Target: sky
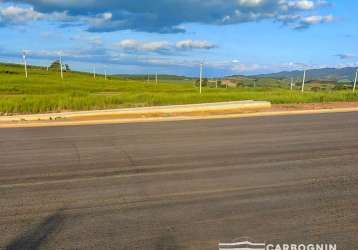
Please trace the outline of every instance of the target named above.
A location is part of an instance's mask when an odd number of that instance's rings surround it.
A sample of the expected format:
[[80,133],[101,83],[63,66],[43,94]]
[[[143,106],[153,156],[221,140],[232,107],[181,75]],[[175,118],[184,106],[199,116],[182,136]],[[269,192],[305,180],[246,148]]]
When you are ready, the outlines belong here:
[[356,41],[358,37],[358,1],[350,0],[159,0],[0,0],[0,62],[21,63],[21,55],[24,50],[29,64],[47,65],[62,56],[63,62],[69,64],[72,69],[91,72],[95,68],[97,72],[107,72],[113,74],[172,74],[192,76],[198,75],[200,63],[204,63],[205,75],[212,77],[238,74],[249,75],[307,68],[312,68],[358,66],[358,47]]

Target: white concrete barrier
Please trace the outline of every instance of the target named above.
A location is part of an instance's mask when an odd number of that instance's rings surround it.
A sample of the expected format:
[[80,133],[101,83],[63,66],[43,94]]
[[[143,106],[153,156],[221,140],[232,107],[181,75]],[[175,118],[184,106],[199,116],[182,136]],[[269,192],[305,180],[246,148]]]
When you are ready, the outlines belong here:
[[147,107],[137,108],[115,109],[106,110],[84,111],[72,112],[54,113],[44,114],[24,115],[4,116],[0,116],[0,122],[29,121],[52,120],[70,118],[79,118],[94,117],[122,115],[134,115],[167,114],[185,113],[200,112],[214,112],[226,111],[224,112],[233,111],[244,111],[268,109],[271,108],[271,103],[264,101],[253,101],[249,100],[247,101],[239,101],[227,102],[213,103],[193,104],[183,105],[161,106]]

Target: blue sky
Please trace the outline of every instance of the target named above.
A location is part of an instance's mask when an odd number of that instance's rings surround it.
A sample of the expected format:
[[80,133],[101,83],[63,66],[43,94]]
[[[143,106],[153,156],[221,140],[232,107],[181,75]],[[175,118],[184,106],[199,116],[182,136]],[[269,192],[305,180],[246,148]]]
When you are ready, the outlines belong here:
[[254,74],[307,68],[358,66],[357,26],[358,22],[358,2],[353,0],[337,1],[311,0],[155,0],[32,0],[0,0],[0,61],[21,62],[21,50],[27,50],[29,63],[46,65],[62,54],[64,62],[76,70],[91,71],[95,67],[98,72],[106,70],[111,73],[134,74],[158,73],[163,74],[198,75],[198,63],[204,60],[206,76],[218,76],[236,74]]

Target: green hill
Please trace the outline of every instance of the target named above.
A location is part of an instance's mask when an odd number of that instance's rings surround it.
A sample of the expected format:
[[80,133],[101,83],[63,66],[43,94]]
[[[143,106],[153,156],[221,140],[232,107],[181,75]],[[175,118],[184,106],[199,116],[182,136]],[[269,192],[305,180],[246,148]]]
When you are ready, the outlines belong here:
[[[343,68],[331,68],[313,69],[307,70],[307,79],[310,80],[331,80],[335,81],[344,80],[354,80],[357,68],[350,67],[347,67]],[[263,74],[254,76],[252,77],[256,77],[263,78],[261,77],[278,78],[302,78],[303,74],[303,71],[295,70],[297,71],[285,71],[277,73],[267,74]]]

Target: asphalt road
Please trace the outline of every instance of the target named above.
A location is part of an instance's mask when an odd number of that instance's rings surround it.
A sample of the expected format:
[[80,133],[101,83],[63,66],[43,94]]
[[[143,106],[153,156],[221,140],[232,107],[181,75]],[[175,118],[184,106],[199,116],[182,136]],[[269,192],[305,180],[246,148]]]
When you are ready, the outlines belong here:
[[230,242],[248,237],[256,242],[277,243],[337,243],[337,249],[350,250],[358,249],[358,113],[338,113],[332,114],[289,116],[131,124],[61,127],[0,129],[0,249],[174,249],[218,249],[218,242]]

